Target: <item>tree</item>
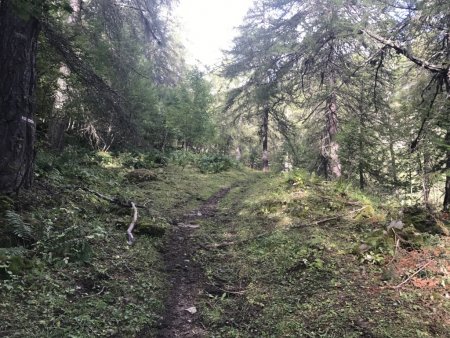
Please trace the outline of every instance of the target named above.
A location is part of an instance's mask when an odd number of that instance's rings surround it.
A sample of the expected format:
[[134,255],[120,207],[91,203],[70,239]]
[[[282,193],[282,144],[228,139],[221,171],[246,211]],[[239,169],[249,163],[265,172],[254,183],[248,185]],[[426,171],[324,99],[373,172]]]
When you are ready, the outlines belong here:
[[11,0],[1,0],[0,5],[0,192],[8,193],[16,191],[22,187],[29,187],[32,183],[34,173],[33,172],[35,132],[36,128],[35,115],[36,62],[37,42],[40,29],[39,21],[30,7],[25,9],[19,8],[20,2]]
[[[77,105],[77,111],[84,124],[80,130],[84,130],[94,139],[98,146],[107,147],[114,141],[132,140],[138,143],[133,132],[140,121],[131,120],[129,112],[133,111],[132,98],[128,95],[131,91],[126,80],[132,80],[130,74],[140,73],[139,68],[151,68],[151,83],[166,81],[178,71],[175,63],[167,70],[168,55],[174,54],[167,51],[172,45],[167,42],[170,32],[166,18],[171,0],[152,1],[148,0],[118,1],[93,0],[81,6],[82,1],[44,0],[33,1],[17,0],[1,0],[0,5],[0,141],[0,192],[9,193],[32,184],[36,121],[36,61],[39,32],[43,31],[44,46],[59,56],[55,67],[60,68],[62,63],[66,68],[64,79],[59,75],[61,100],[45,107],[54,106],[65,111],[57,116],[67,116],[68,107]],[[129,58],[132,62],[123,62],[128,58],[123,47],[127,38],[140,48],[140,53]],[[40,112],[40,117],[49,124],[59,125],[51,112]],[[87,55],[87,51],[106,52],[95,65]],[[85,34],[72,34],[71,21],[81,22],[76,29],[83,29]],[[57,77],[48,77],[54,84],[45,83],[46,88],[56,88]],[[111,67],[105,59],[105,55],[113,58],[115,67]],[[62,92],[70,86],[70,97],[62,97]],[[81,20],[88,20],[90,25],[82,25]],[[142,44],[144,37],[153,43]],[[73,13],[67,23],[67,13]],[[83,39],[87,35],[94,38],[90,40]],[[106,29],[102,33],[100,27]]]
[[[226,69],[225,76],[246,79],[243,86],[230,92],[230,101],[238,102],[241,96],[249,97],[249,93],[267,89],[267,101],[275,101],[277,106],[287,105],[294,106],[305,115],[304,121],[318,113],[322,114],[320,147],[321,167],[325,177],[336,178],[341,176],[341,167],[339,155],[338,133],[339,129],[339,111],[343,105],[346,86],[358,68],[355,55],[360,55],[359,59],[364,60],[368,52],[357,37],[358,21],[348,15],[347,1],[318,1],[271,1],[262,0],[255,2],[254,8],[247,14],[247,23],[241,27],[241,36],[235,40],[235,45],[231,52],[232,58]],[[265,115],[261,114],[263,122]]]
[[187,72],[185,80],[180,82],[177,86],[168,90],[165,106],[166,114],[166,126],[174,138],[178,145],[181,143],[184,149],[200,150],[204,150],[208,142],[212,138],[213,130],[211,119],[211,106],[213,98],[210,91],[210,84],[204,79],[204,75],[195,68]]
[[[415,151],[427,130],[435,126],[444,131],[441,137],[446,153],[446,158],[444,166],[446,174],[443,208],[447,212],[450,208],[450,154],[448,150],[450,146],[449,112],[450,107],[450,4],[446,1],[436,0],[430,1],[414,0],[416,1],[395,1],[391,3],[386,3],[383,11],[395,12],[397,20],[388,19],[383,22],[377,22],[379,33],[369,28],[362,29],[361,33],[380,44],[385,48],[405,57],[405,59],[422,70],[420,75],[428,79],[422,87],[422,95],[423,101],[428,102],[429,107],[421,118],[421,123],[415,137],[410,144],[411,151]],[[445,95],[444,101],[437,110],[433,108],[440,100]],[[433,90],[433,95],[424,95],[423,93]]]

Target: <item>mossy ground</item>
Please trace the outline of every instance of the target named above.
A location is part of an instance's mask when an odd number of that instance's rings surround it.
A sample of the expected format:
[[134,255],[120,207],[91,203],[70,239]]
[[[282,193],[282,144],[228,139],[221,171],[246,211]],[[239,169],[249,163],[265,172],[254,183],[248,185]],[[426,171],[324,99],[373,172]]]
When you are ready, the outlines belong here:
[[[219,248],[201,250],[196,259],[204,266],[208,284],[202,297],[203,322],[212,337],[447,337],[450,331],[448,271],[444,269],[450,253],[447,239],[429,235],[427,242],[430,248],[442,247],[439,255],[430,256],[427,244],[414,251],[398,248],[392,261],[395,245],[383,231],[395,212],[383,202],[370,200],[359,192],[341,183],[327,183],[304,174],[291,174],[287,176],[267,176],[233,189],[220,206],[220,213],[216,219],[205,222],[197,233],[199,243],[237,243]],[[426,259],[432,259],[443,268],[438,275],[438,269],[430,270],[398,288],[394,288],[417,270]],[[420,280],[429,280],[433,278],[439,281],[435,288],[417,287]],[[385,279],[386,270],[400,268],[397,274]],[[369,249],[363,252],[357,250],[364,242]],[[329,219],[335,216],[339,217],[315,225],[315,221]],[[370,240],[377,233],[378,244]],[[412,264],[405,269],[404,259]],[[418,256],[413,263],[411,258],[414,253]],[[261,237],[256,236],[262,233],[268,234]]]
[[[13,209],[20,215],[23,221],[31,226],[35,240],[29,244],[19,240],[13,243],[16,248],[1,249],[4,255],[1,264],[7,276],[0,281],[1,302],[0,309],[0,336],[15,337],[112,337],[154,336],[157,331],[156,327],[164,311],[164,303],[167,292],[167,279],[161,252],[165,242],[165,230],[183,214],[199,205],[214,193],[246,177],[244,172],[235,170],[214,174],[202,174],[199,170],[188,165],[183,168],[175,165],[150,169],[156,177],[140,180],[134,175],[128,174],[135,169],[125,165],[134,157],[129,154],[89,153],[69,148],[62,156],[56,157],[45,153],[39,155],[36,181],[32,190],[24,191],[5,207]],[[111,203],[81,188],[86,188],[108,197],[115,197],[123,201],[132,201],[145,207],[139,209],[139,217],[136,232],[137,240],[132,247],[127,244],[125,232],[131,220],[131,210]],[[30,263],[26,269],[12,270],[17,250]],[[8,224],[2,219],[0,228],[7,229]]]
[[[419,234],[409,227],[398,233],[386,232],[388,223],[401,217],[396,206],[391,206],[384,199],[373,200],[342,182],[330,183],[300,172],[272,175],[235,169],[216,174],[204,174],[189,165],[172,165],[148,168],[131,154],[88,153],[69,149],[58,158],[43,153],[38,160],[37,179],[32,190],[23,192],[13,200],[0,198],[2,208],[15,211],[23,224],[32,228],[33,240],[9,232],[4,216],[0,226],[6,244],[0,253],[1,271],[0,337],[152,337],[157,335],[168,292],[168,273],[164,266],[163,251],[167,249],[167,230],[222,188],[232,187],[228,195],[220,201],[213,217],[201,218],[190,242],[195,247],[194,258],[203,271],[201,294],[197,304],[201,325],[211,337],[447,337],[450,330],[449,283],[449,242],[447,238],[429,234]],[[133,201],[140,205],[136,244],[129,246],[126,242],[125,231],[131,219],[131,210],[111,203],[83,188],[124,201]],[[152,172],[150,180],[129,174],[133,169],[127,163]],[[399,242],[399,237],[410,235],[405,242]]]

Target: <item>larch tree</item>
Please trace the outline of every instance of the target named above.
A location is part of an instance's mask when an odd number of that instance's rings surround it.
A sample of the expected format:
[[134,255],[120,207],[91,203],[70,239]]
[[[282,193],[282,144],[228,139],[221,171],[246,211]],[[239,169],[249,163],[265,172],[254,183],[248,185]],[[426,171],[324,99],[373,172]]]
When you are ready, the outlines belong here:
[[[125,52],[122,48],[112,48],[115,44],[119,46],[124,40],[125,35],[145,36],[152,41],[138,57],[133,58],[137,63],[129,64],[128,72],[140,73],[136,66],[140,60],[147,58],[154,62],[152,82],[163,81],[167,75],[177,73],[176,64],[167,65],[169,50],[163,48],[170,33],[163,18],[172,2],[168,0],[150,1],[151,0],[115,1],[94,0],[81,7],[81,1],[61,1],[40,0],[36,1],[14,0],[1,0],[0,7],[0,193],[10,193],[31,185],[33,177],[34,150],[36,126],[36,83],[37,77],[36,60],[38,53],[38,40],[41,29],[47,46],[59,56],[58,69],[62,64],[67,68],[66,77],[75,78],[75,82],[81,84],[84,92],[82,111],[90,104],[102,115],[103,127],[107,134],[113,129],[120,132],[127,128],[131,129],[133,124],[126,112],[130,108],[129,101],[113,86],[120,82],[106,76],[99,66],[91,64],[85,50],[91,41],[85,40],[78,44],[76,40],[80,35],[67,36],[66,26],[74,21],[86,19],[89,25],[82,25],[85,35],[91,34],[109,39],[108,53],[117,57],[117,60],[126,60],[125,55],[116,55],[113,51]],[[52,105],[59,109],[65,108],[68,101],[63,92],[67,79],[60,78],[60,101]],[[92,32],[101,28],[93,22],[101,16],[103,20],[105,32]],[[115,137],[113,134],[106,143],[110,144]],[[120,38],[116,44],[114,38]],[[93,39],[94,44],[100,40]],[[69,20],[63,20],[69,16]],[[98,134],[94,128],[94,134]]]
[[[449,211],[450,207],[450,112],[450,5],[448,1],[436,0],[429,1],[416,0],[412,1],[397,1],[382,3],[382,13],[390,13],[390,17],[382,16],[374,28],[362,28],[361,33],[384,48],[391,50],[402,56],[411,64],[419,68],[423,77],[428,80],[423,81],[421,97],[428,107],[420,118],[420,124],[410,146],[411,152],[416,150],[429,129],[436,128],[440,129],[441,138],[446,158],[442,166],[446,176],[443,206],[444,211]],[[428,165],[430,161],[429,154],[424,154],[424,171],[429,171]],[[424,195],[427,202],[428,187],[424,187]],[[424,95],[424,93],[432,91],[431,95]]]
[[36,60],[38,36],[40,31],[40,25],[38,17],[40,14],[42,2],[35,2],[34,6],[28,5],[23,9],[20,1],[8,0],[1,0],[0,5],[0,192],[15,192],[21,187],[29,187],[33,179],[33,165],[35,153],[34,147],[36,126],[35,117]]

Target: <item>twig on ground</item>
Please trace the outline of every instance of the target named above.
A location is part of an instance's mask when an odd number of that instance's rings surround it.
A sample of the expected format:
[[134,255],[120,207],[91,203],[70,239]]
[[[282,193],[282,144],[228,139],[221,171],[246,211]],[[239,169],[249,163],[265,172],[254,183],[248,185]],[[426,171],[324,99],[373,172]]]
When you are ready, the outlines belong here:
[[134,212],[132,221],[127,230],[128,242],[129,245],[131,245],[134,243],[135,239],[132,233],[133,230],[136,224],[138,216],[138,211],[136,206],[135,203],[131,202],[131,206]]
[[90,295],[86,295],[81,298],[87,298],[96,296],[100,295],[104,292],[105,288],[105,286],[103,286],[101,290],[98,292],[94,294]]
[[[274,231],[268,231],[255,236],[244,239],[236,241],[229,241],[220,243],[216,243],[208,245],[202,247],[206,249],[212,249],[221,248],[229,246],[245,244],[245,243],[273,234]],[[342,217],[342,215],[332,217],[328,218],[319,220],[306,224],[296,224],[286,228],[282,231],[287,231],[293,229],[306,227],[320,224],[325,223],[329,221],[338,219]]]
[[433,260],[429,261],[423,265],[417,270],[412,274],[405,280],[393,288],[397,289],[401,287],[407,283],[416,275],[421,271],[427,267],[427,266],[433,262]]
[[[118,205],[122,207],[130,207],[131,205],[131,201],[121,200],[120,198],[116,197],[110,197],[102,194],[98,192],[85,187],[73,186],[67,186],[68,189],[72,189],[74,190],[79,189],[92,194],[96,196],[101,199],[105,200],[111,203]],[[140,205],[136,204],[134,205],[138,208],[146,208],[146,206],[144,205]]]
[[286,229],[287,230],[298,228],[306,227],[308,226],[317,225],[328,222],[330,221],[339,219],[343,217],[343,215],[339,215],[332,217],[315,221],[312,222],[307,224],[296,224],[291,226]]
[[397,234],[394,229],[395,228],[391,228],[394,234],[395,245],[393,254],[392,258],[387,265],[389,265],[395,260],[397,252],[400,246],[401,237],[397,235]]

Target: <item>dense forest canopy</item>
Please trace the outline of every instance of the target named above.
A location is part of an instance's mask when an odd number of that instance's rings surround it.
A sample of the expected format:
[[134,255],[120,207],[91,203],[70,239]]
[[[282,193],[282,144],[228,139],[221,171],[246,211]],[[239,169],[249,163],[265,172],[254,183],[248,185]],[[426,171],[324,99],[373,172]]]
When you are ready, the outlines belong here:
[[381,192],[392,191],[422,194],[424,203],[437,202],[439,191],[444,189],[443,208],[447,210],[450,204],[449,96],[450,91],[449,66],[449,5],[447,1],[347,0],[299,1],[293,0],[255,1],[239,30],[233,46],[226,54],[221,69],[214,74],[205,74],[184,63],[184,48],[177,39],[177,25],[171,14],[176,3],[168,0],[143,0],[37,1],[1,0],[0,5],[0,44],[2,59],[0,71],[1,145],[0,188],[7,193],[32,184],[35,151],[47,148],[60,153],[67,142],[76,142],[97,149],[153,149],[164,152],[181,148],[198,152],[217,152],[230,155],[250,166],[267,171],[301,167],[330,179],[344,178],[358,183],[361,189],[369,188]]

